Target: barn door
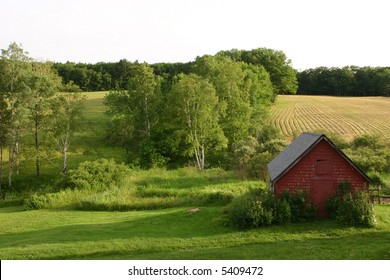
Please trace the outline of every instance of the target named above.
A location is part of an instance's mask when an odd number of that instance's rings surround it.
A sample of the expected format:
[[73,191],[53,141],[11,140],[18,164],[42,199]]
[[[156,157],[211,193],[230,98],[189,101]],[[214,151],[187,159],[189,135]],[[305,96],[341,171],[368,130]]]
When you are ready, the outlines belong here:
[[311,181],[311,187],[310,191],[313,202],[317,207],[318,211],[319,217],[325,217],[327,216],[326,207],[326,201],[329,197],[333,195],[336,189],[336,184],[334,180],[324,179],[316,179]]

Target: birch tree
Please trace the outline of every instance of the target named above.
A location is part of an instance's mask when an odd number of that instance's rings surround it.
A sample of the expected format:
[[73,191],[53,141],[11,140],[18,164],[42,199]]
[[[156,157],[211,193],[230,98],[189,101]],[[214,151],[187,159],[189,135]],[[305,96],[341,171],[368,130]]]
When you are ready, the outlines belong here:
[[[17,165],[19,153],[19,144],[21,137],[21,130],[23,121],[24,107],[26,96],[26,83],[25,83],[27,74],[31,69],[30,59],[27,52],[24,51],[21,45],[17,45],[15,42],[10,44],[7,50],[1,49],[0,72],[0,95],[5,111],[7,111],[7,120],[2,123],[7,125],[7,138],[0,134],[0,141],[6,141],[7,143],[9,155],[8,164],[8,187],[12,189],[12,181],[15,165]],[[5,133],[3,129],[0,133]],[[6,114],[3,114],[3,119]]]
[[172,137],[179,137],[184,144],[180,146],[187,148],[181,153],[194,157],[199,170],[204,170],[205,166],[207,153],[211,148],[216,149],[220,147],[226,146],[226,139],[218,123],[219,114],[217,113],[218,101],[214,87],[205,79],[192,73],[191,75],[181,75],[178,81],[173,85],[168,97],[168,101],[167,108],[169,116],[169,125],[171,125],[176,134]]
[[82,120],[84,105],[85,96],[78,92],[71,92],[69,93],[62,93],[57,95],[53,105],[51,121],[51,142],[56,146],[62,157],[62,172],[66,173],[68,169],[68,152],[75,132],[80,130],[82,124]]
[[122,90],[110,92],[105,98],[105,104],[110,107],[109,114],[116,117],[126,117],[129,121],[129,125],[134,128],[134,137],[140,139],[150,138],[152,131],[159,121],[160,101],[161,97],[160,86],[160,81],[158,77],[154,75],[152,68],[145,64],[136,64],[131,68],[132,74],[128,81],[127,90]]
[[27,80],[29,98],[28,96],[26,107],[28,112],[27,116],[29,121],[29,128],[34,140],[34,151],[33,156],[35,157],[36,175],[40,176],[40,167],[41,155],[43,152],[41,146],[41,138],[42,131],[46,127],[47,131],[47,125],[51,116],[52,103],[56,93],[61,86],[61,79],[54,71],[50,63],[44,63],[32,62],[32,71]]

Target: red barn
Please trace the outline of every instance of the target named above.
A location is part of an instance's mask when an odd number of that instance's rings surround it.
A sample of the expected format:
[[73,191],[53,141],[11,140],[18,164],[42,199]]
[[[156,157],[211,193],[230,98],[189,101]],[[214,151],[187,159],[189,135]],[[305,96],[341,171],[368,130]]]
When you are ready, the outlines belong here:
[[310,195],[312,200],[317,207],[320,216],[326,216],[326,199],[334,193],[337,187],[338,183],[347,181],[351,183],[352,190],[361,189],[368,192],[370,180],[368,176],[361,170],[331,141],[324,134],[303,133],[288,146],[275,158],[268,164],[268,168],[270,176],[270,186],[271,190],[276,196],[280,195],[283,191],[293,192],[298,189],[306,189]]

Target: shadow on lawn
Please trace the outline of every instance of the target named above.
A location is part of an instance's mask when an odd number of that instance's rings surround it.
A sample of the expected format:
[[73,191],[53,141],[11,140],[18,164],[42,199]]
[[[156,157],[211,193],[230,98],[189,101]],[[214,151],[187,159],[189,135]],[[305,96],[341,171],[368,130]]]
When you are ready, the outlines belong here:
[[68,242],[91,241],[101,241],[115,239],[148,238],[182,238],[201,237],[224,233],[232,230],[224,226],[220,219],[221,208],[205,207],[195,213],[191,213],[186,209],[182,209],[168,210],[164,210],[162,214],[150,213],[150,215],[139,218],[131,214],[127,221],[114,223],[77,224],[75,225],[57,226],[45,229],[13,233],[6,233],[0,234],[0,248],[10,247],[21,244],[26,245],[58,243]]
[[[239,231],[223,225],[222,212],[222,207],[205,207],[192,214],[186,209],[173,209],[150,213],[144,212],[144,216],[140,218],[134,215],[130,215],[127,221],[108,223],[82,224],[61,226],[26,232],[0,234],[0,249],[9,249],[13,247],[23,247],[46,244],[50,247],[55,246],[49,251],[58,250],[58,255],[50,253],[50,259],[315,259],[319,256],[323,259],[390,259],[390,232],[377,229],[356,229],[345,227],[334,222],[327,220],[278,226],[274,225],[267,227],[245,231]],[[61,254],[60,248],[55,248],[56,244],[95,242],[103,248],[95,248],[91,245],[90,253],[72,254],[72,252]],[[116,243],[117,250],[110,248],[109,243],[103,243],[111,240]],[[46,258],[43,250],[41,258]],[[151,242],[145,246],[144,242]]]
[[221,246],[211,246],[207,248],[203,247],[189,247],[185,245],[171,250],[162,250],[158,248],[150,248],[144,249],[140,248],[125,250],[105,250],[87,254],[67,254],[51,257],[51,259],[68,259],[85,260],[94,259],[102,260],[106,259],[127,260],[133,259],[138,260],[214,260],[222,259],[229,260],[316,260],[390,260],[390,241],[388,232],[373,232],[361,234],[358,233],[341,237],[325,238],[315,238],[300,240],[251,241],[245,244],[240,243]]

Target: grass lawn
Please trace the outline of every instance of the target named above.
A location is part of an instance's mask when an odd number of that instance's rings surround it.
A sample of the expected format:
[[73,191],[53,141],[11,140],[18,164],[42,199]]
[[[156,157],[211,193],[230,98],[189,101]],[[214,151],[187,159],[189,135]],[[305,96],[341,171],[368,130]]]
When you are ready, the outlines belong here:
[[191,213],[187,207],[148,211],[116,212],[105,212],[50,210],[23,211],[22,207],[0,207],[0,259],[204,259],[390,259],[390,205],[376,205],[378,224],[377,228],[349,228],[327,220],[280,226],[272,226],[246,231],[239,231],[224,225],[223,206],[200,207],[198,212]]

